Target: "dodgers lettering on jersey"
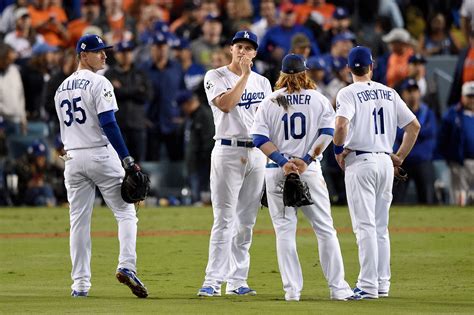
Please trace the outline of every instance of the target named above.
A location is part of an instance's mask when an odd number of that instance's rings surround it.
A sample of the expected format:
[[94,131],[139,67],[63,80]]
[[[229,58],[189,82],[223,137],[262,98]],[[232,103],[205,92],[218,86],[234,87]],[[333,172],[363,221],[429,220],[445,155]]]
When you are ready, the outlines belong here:
[[56,91],[55,98],[55,106],[60,125],[61,139],[64,144],[65,150],[96,147],[107,145],[109,141],[103,132],[98,119],[98,114],[112,110],[117,112],[118,108],[113,90],[113,86],[108,79],[89,70],[79,70],[63,81]]
[[400,97],[396,91],[380,83],[371,81],[367,82],[356,82],[340,90],[337,95],[336,100],[336,116],[341,116],[346,118],[350,121],[349,130],[344,147],[354,150],[358,150],[372,152],[383,152],[392,153],[392,150],[396,135],[397,127],[403,128],[413,120],[415,116]]
[[[260,106],[251,130],[252,135],[256,134],[265,136],[269,138],[281,152],[287,156],[304,157],[308,152],[319,135],[319,129],[328,128],[334,128],[334,123],[335,115],[334,110],[328,99],[319,92],[315,90],[303,90],[297,93],[287,94],[285,88],[276,91],[265,98]],[[291,104],[286,111],[283,107],[278,105],[274,99],[283,94]],[[317,159],[321,159],[320,155]]]
[[250,129],[253,123],[257,109],[266,96],[272,93],[271,85],[268,79],[254,72],[251,73],[248,79],[247,84],[238,104],[235,108],[228,113],[221,111],[213,102],[215,98],[235,86],[240,77],[225,66],[217,69],[208,71],[205,76],[204,85],[208,101],[213,113],[215,128],[216,132],[214,138],[215,140],[222,139],[251,139],[250,134]]

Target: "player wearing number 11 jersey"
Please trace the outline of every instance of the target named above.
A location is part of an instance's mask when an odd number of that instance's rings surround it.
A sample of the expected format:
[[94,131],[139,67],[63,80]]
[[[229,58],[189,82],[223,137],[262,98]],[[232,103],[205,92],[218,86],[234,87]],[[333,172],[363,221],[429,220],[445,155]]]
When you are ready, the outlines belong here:
[[91,273],[90,266],[91,252],[90,223],[96,187],[98,187],[104,199],[113,212],[118,224],[118,235],[120,246],[119,261],[116,276],[119,281],[127,285],[137,297],[144,297],[148,295],[145,287],[136,275],[136,249],[137,219],[134,205],[126,203],[121,196],[121,183],[125,173],[121,160],[127,172],[140,172],[139,168],[130,155],[121,135],[120,130],[116,122],[114,112],[118,110],[112,84],[104,77],[94,72],[104,68],[106,58],[105,49],[109,48],[98,35],[85,35],[78,41],[76,49],[79,61],[78,69],[59,86],[55,95],[55,106],[60,123],[61,139],[67,153],[63,158],[65,162],[64,178],[70,209],[70,252],[72,264],[71,276],[73,281],[72,297],[86,297],[91,286]]
[[[372,81],[373,62],[370,50],[365,47],[359,46],[352,49],[348,57],[348,65],[351,71],[354,83],[340,90],[336,99],[336,115],[334,139],[336,159],[345,172],[345,184],[348,203],[353,229],[358,243],[360,271],[354,292],[362,298],[388,297],[390,286],[390,245],[388,229],[389,208],[392,200],[392,188],[394,176],[394,166],[399,167],[414,145],[420,126],[415,116],[394,90],[382,84]],[[405,129],[405,135],[397,154],[391,153],[398,127]]]

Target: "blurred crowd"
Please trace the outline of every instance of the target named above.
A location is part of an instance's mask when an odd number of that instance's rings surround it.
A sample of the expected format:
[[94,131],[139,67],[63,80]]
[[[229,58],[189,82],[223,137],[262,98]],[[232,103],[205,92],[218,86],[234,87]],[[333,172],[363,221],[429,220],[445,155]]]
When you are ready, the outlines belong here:
[[[201,202],[202,193],[209,190],[209,175],[210,155],[213,145],[214,125],[202,82],[207,70],[228,64],[231,58],[229,50],[230,40],[237,30],[247,29],[257,34],[259,45],[254,70],[266,76],[273,84],[278,76],[283,56],[291,51],[307,57],[307,67],[319,90],[334,103],[337,92],[352,81],[345,61],[349,50],[356,45],[365,45],[372,49],[376,65],[373,79],[396,89],[421,123],[422,129],[414,149],[404,164],[416,189],[416,202],[429,204],[453,202],[463,205],[473,202],[474,142],[474,32],[474,0],[431,1],[411,0],[293,0],[272,1],[260,0],[102,0],[7,0],[0,3],[0,196],[0,204],[53,205],[67,201],[62,184],[61,143],[57,136],[59,130],[53,98],[58,85],[76,69],[75,43],[84,34],[98,34],[115,48],[108,53],[108,66],[102,73],[112,82],[120,109],[117,113],[117,119],[132,155],[139,161],[183,161],[183,172],[192,193],[192,202]],[[455,55],[458,61],[452,72],[453,81],[447,103],[440,104],[436,84],[426,78],[427,59],[439,55]],[[333,202],[344,203],[345,194],[342,175],[329,148],[324,160],[324,168]],[[445,160],[449,166],[453,196],[449,199],[437,189],[433,162],[437,159]],[[16,157],[13,139],[29,136],[33,124],[42,123],[47,127],[49,136],[31,140]],[[406,202],[408,183],[401,183],[394,188],[395,202]],[[403,135],[400,130],[396,142],[398,146]]]

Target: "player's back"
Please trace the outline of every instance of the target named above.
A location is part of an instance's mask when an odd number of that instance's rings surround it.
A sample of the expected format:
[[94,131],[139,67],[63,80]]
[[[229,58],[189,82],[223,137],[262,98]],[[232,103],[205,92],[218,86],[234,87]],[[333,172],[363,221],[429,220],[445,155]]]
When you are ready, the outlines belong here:
[[98,114],[106,111],[118,109],[111,83],[104,77],[96,74],[88,70],[78,70],[64,80],[57,90],[55,96],[55,107],[59,119],[62,143],[64,143],[65,150],[99,147],[109,143],[100,126]]
[[[302,90],[299,92],[287,94],[284,88],[276,91],[269,96],[265,100],[259,108],[257,114],[257,124],[261,124],[263,119],[268,125],[269,139],[274,143],[281,153],[288,156],[302,157],[306,155],[319,134],[319,129],[326,128],[334,128],[334,111],[328,99],[319,92],[315,90]],[[287,100],[289,104],[287,109],[280,106],[274,100],[278,95],[283,95]],[[261,117],[259,111],[262,110]]]
[[346,148],[357,150],[372,152],[384,152],[391,153],[394,141],[396,136],[397,126],[402,127],[410,121],[405,122],[402,107],[406,108],[406,105],[395,90],[377,82],[369,81],[365,82],[356,82],[340,90],[337,96],[336,109],[336,116],[342,116],[350,119],[350,126],[345,145]]

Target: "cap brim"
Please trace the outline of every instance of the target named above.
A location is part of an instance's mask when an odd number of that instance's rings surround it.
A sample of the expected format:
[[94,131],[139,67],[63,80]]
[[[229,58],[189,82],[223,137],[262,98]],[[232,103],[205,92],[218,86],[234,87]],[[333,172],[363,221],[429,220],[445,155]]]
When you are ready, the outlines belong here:
[[114,47],[112,46],[105,46],[101,47],[98,47],[93,49],[85,50],[85,52],[93,52],[103,50],[110,49]]
[[238,42],[244,41],[249,43],[253,45],[256,51],[258,48],[258,44],[248,39],[242,38],[237,38],[239,39],[235,39],[232,41],[232,45]]

